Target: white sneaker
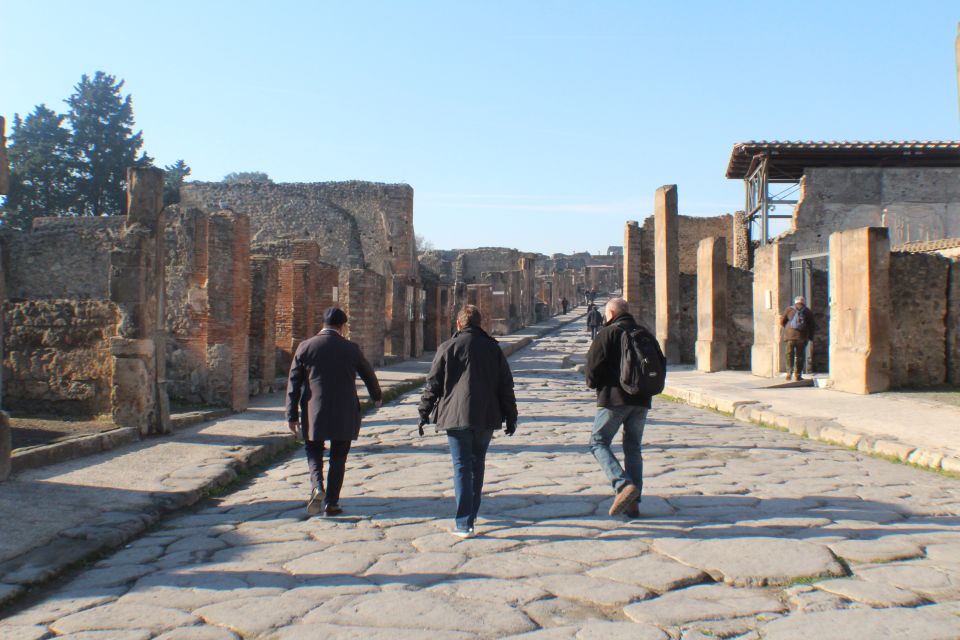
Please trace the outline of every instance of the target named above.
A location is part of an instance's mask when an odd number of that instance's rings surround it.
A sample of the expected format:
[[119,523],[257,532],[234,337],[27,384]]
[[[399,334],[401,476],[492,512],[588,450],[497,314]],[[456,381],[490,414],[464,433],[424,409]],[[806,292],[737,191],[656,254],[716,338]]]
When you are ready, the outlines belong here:
[[312,490],[310,499],[308,501],[306,511],[308,516],[318,515],[323,509],[323,501],[325,497],[325,492],[322,488]]
[[475,529],[472,527],[468,529],[464,529],[456,528],[450,532],[454,535],[463,538],[470,538],[475,537]]

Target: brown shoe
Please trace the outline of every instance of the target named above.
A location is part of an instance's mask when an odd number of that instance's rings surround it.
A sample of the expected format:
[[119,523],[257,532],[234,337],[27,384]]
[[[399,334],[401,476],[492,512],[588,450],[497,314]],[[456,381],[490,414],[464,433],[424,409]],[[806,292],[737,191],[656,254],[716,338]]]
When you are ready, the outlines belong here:
[[634,501],[625,508],[624,513],[628,518],[633,519],[638,519],[640,516],[639,501]]
[[609,510],[609,515],[614,516],[620,513],[631,503],[636,501],[640,494],[639,489],[632,483],[627,483],[616,495],[612,504]]
[[324,507],[324,514],[328,516],[333,516],[341,514],[343,511],[342,507],[339,506],[339,504],[325,504]]

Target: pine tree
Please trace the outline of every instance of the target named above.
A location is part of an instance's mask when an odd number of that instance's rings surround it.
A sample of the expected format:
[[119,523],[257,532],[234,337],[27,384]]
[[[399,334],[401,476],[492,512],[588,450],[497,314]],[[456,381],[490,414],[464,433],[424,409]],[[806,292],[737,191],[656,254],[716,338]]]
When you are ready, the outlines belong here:
[[99,70],[92,79],[84,73],[73,94],[66,102],[70,108],[68,116],[73,130],[72,145],[76,161],[77,210],[80,215],[121,215],[125,213],[126,169],[132,166],[150,166],[153,160],[139,151],[143,145],[142,132],[133,132],[134,120],[131,95],[120,95],[124,82]]
[[70,141],[70,132],[63,125],[66,116],[56,113],[41,103],[24,120],[17,114],[14,118],[8,153],[11,167],[10,191],[3,209],[3,224],[20,229],[29,229],[34,217],[67,215],[74,199],[71,171],[73,164]]
[[186,177],[190,175],[191,169],[181,158],[172,165],[168,165],[164,166],[165,175],[163,205],[178,203],[180,200],[180,189]]

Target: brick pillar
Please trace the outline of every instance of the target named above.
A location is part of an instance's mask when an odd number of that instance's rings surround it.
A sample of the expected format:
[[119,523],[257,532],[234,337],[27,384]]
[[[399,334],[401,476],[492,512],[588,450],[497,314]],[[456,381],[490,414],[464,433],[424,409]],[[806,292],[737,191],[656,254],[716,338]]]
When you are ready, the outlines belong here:
[[208,223],[208,304],[207,361],[211,399],[214,403],[227,406],[236,411],[247,409],[249,394],[249,322],[250,286],[249,223],[246,215],[223,209],[210,215]]
[[439,295],[440,317],[439,327],[438,346],[452,335],[454,321],[453,314],[454,286],[446,285],[440,289]]
[[884,227],[866,227],[831,234],[829,243],[830,339],[829,368],[833,387],[842,391],[865,394],[883,391],[889,388],[890,332],[890,246],[888,229]]
[[716,372],[727,368],[727,328],[728,324],[726,244],[724,237],[713,237],[700,240],[697,256],[697,320],[696,365],[698,370],[706,372]]
[[782,329],[779,322],[782,313],[791,302],[790,259],[795,245],[783,243],[771,243],[759,248],[754,256],[753,308],[754,330],[754,338],[751,350],[751,370],[753,375],[764,377],[774,377],[785,370],[785,353],[781,338]]
[[426,304],[426,299],[425,290],[419,286],[414,286],[414,318],[412,332],[412,348],[411,355],[416,358],[422,356],[424,352],[424,343]]
[[482,317],[482,327],[486,332],[491,333],[492,327],[493,287],[488,284],[471,284],[467,286],[467,304],[472,304],[478,308]]
[[279,264],[277,259],[271,256],[256,255],[250,258],[250,284],[249,357],[249,375],[252,394],[272,392],[276,376],[276,311],[279,283],[278,276]]
[[666,185],[657,190],[655,198],[655,279],[656,301],[656,334],[668,363],[680,363],[679,294],[679,252],[678,229],[678,202],[676,185]]
[[370,363],[376,366],[382,364],[384,360],[385,328],[385,281],[383,277],[372,271],[360,269],[345,270],[340,270],[340,306],[348,316],[347,333],[346,337],[360,346],[361,350]]
[[162,207],[164,172],[154,168],[130,169],[127,173],[128,194],[127,215],[123,232],[111,254],[110,278],[111,300],[116,303],[121,315],[117,336],[112,339],[113,381],[111,400],[113,419],[120,426],[136,428],[141,434],[169,432],[171,428],[165,378],[164,287],[164,237]]
[[529,255],[520,258],[519,262],[522,273],[521,292],[521,308],[522,326],[528,326],[536,323],[537,282],[535,270],[535,257]]

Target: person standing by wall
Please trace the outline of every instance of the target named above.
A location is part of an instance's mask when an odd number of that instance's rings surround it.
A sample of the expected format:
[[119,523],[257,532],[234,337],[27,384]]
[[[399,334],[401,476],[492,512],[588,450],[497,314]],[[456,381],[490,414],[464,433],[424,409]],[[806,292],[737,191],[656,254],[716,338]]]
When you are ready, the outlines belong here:
[[[376,375],[357,344],[343,338],[342,331],[348,320],[344,310],[332,306],[324,313],[324,327],[317,335],[301,343],[294,356],[289,375],[286,400],[286,411],[289,430],[296,435],[299,429],[304,439],[312,489],[307,505],[307,515],[315,515],[323,511],[326,515],[336,515],[342,512],[339,502],[347,457],[353,440],[358,438],[361,421],[359,400],[356,389],[356,378],[359,373],[377,409],[382,405],[382,393]],[[330,440],[329,471],[325,492],[323,469],[324,444]]]
[[563,314],[567,314],[569,305],[569,302],[566,297],[563,297],[561,301],[562,311]]
[[784,327],[783,337],[786,344],[787,356],[787,367],[786,380],[792,378],[796,381],[802,381],[806,357],[806,346],[813,338],[815,328],[813,314],[805,304],[805,297],[797,296],[794,301],[794,305],[787,308],[781,318],[781,326]]
[[456,323],[457,331],[454,336],[440,345],[435,356],[418,409],[420,417],[419,432],[423,436],[423,427],[431,422],[446,431],[453,463],[456,510],[454,534],[463,537],[473,537],[479,509],[485,469],[485,458],[493,433],[505,423],[505,434],[511,437],[515,431],[518,417],[512,372],[499,344],[481,328],[482,315],[475,305],[465,305],[458,315]]

